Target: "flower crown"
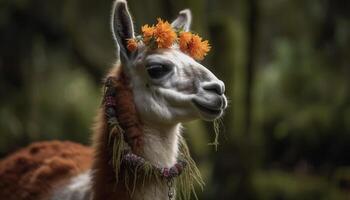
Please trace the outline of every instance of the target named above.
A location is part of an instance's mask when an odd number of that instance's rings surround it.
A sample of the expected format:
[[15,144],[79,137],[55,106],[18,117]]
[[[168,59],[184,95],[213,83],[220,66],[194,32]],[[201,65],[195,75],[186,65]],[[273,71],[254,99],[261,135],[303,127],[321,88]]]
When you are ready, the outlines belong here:
[[160,48],[170,48],[174,43],[178,44],[181,51],[187,54],[196,60],[203,60],[204,58],[210,50],[211,46],[209,44],[208,40],[202,41],[202,38],[196,34],[189,32],[174,29],[168,22],[158,18],[158,24],[149,26],[148,24],[141,27],[142,35],[127,40],[127,46],[128,50],[132,52],[136,50],[140,42],[142,42],[146,45],[153,49]]

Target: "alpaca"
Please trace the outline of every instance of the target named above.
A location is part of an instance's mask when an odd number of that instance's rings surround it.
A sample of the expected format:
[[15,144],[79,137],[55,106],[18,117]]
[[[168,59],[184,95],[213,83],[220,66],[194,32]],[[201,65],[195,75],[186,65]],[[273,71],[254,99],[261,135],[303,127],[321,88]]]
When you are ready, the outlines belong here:
[[[188,150],[181,133],[181,124],[196,119],[211,121],[221,117],[227,106],[224,83],[206,68],[184,52],[180,51],[178,46],[174,45],[170,48],[149,49],[146,45],[141,45],[134,51],[130,51],[128,47],[128,40],[135,38],[133,23],[125,0],[116,0],[113,5],[112,18],[112,31],[120,58],[107,75],[105,82],[103,104],[98,113],[94,130],[92,147],[87,147],[70,142],[39,142],[22,149],[0,161],[0,199],[21,200],[43,199],[56,200],[112,200],[116,199],[127,200],[162,200],[175,198],[175,187],[172,182],[176,179],[181,179],[182,173],[192,173],[191,178],[196,177],[198,170],[191,159],[187,158],[186,162],[179,161],[180,157],[188,154]],[[171,24],[173,28],[189,31],[192,17],[190,11],[187,9],[180,12],[178,17]],[[153,174],[149,176],[146,165],[151,169],[160,170],[162,176]],[[193,180],[188,184],[193,190]],[[183,198],[189,199],[188,193]],[[180,185],[177,189],[185,187]]]

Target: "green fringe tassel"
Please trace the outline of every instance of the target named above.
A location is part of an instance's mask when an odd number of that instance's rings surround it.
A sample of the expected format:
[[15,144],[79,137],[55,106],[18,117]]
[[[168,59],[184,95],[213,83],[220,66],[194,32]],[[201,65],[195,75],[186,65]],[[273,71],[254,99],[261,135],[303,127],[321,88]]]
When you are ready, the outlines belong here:
[[220,131],[220,127],[224,126],[223,125],[222,119],[220,118],[215,120],[214,119],[213,125],[215,136],[214,141],[210,143],[207,144],[210,145],[211,145],[215,147],[215,151],[217,151],[219,143],[218,140]]
[[197,184],[200,188],[202,191],[204,186],[204,182],[202,178],[199,170],[195,162],[190,155],[189,149],[185,140],[182,136],[181,136],[179,146],[180,144],[180,157],[187,162],[187,165],[181,175],[176,179],[177,199],[182,200],[189,200],[191,197],[191,193],[193,194],[196,199],[198,199],[195,189],[195,185]]
[[124,151],[128,148],[128,144],[125,142],[123,129],[121,128],[116,118],[113,118],[109,119],[108,124],[110,128],[109,137],[109,143],[110,145],[112,141],[113,142],[112,153],[112,162],[115,172],[116,181],[118,182],[119,178],[120,168],[122,156],[123,151]]

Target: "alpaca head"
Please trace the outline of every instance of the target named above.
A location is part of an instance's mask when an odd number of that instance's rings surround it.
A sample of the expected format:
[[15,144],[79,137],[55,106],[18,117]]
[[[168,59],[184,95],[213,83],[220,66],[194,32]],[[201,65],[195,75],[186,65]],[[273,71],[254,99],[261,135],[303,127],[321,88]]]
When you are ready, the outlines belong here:
[[[120,58],[124,71],[130,79],[131,87],[133,91],[135,104],[141,118],[144,123],[169,124],[175,124],[180,122],[184,122],[200,118],[211,121],[220,117],[223,113],[227,106],[227,100],[224,94],[225,90],[225,84],[206,68],[191,57],[181,51],[178,46],[174,45],[170,48],[163,48],[151,49],[145,45],[138,46],[136,50],[131,52],[127,47],[127,40],[135,37],[132,19],[129,13],[126,0],[116,0],[113,7],[112,20],[112,29],[117,45],[119,48]],[[191,14],[189,10],[182,10],[175,21],[171,24],[175,29],[189,30],[191,21]]]

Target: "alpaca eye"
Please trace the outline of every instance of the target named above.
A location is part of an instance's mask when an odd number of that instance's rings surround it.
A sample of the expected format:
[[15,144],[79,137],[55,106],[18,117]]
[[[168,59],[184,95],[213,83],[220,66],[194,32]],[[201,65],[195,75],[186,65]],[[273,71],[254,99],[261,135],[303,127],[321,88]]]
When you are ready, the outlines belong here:
[[168,74],[168,73],[172,71],[170,70],[173,69],[169,66],[160,64],[153,64],[155,65],[151,65],[147,67],[147,71],[149,75],[152,79],[158,79],[163,77]]

